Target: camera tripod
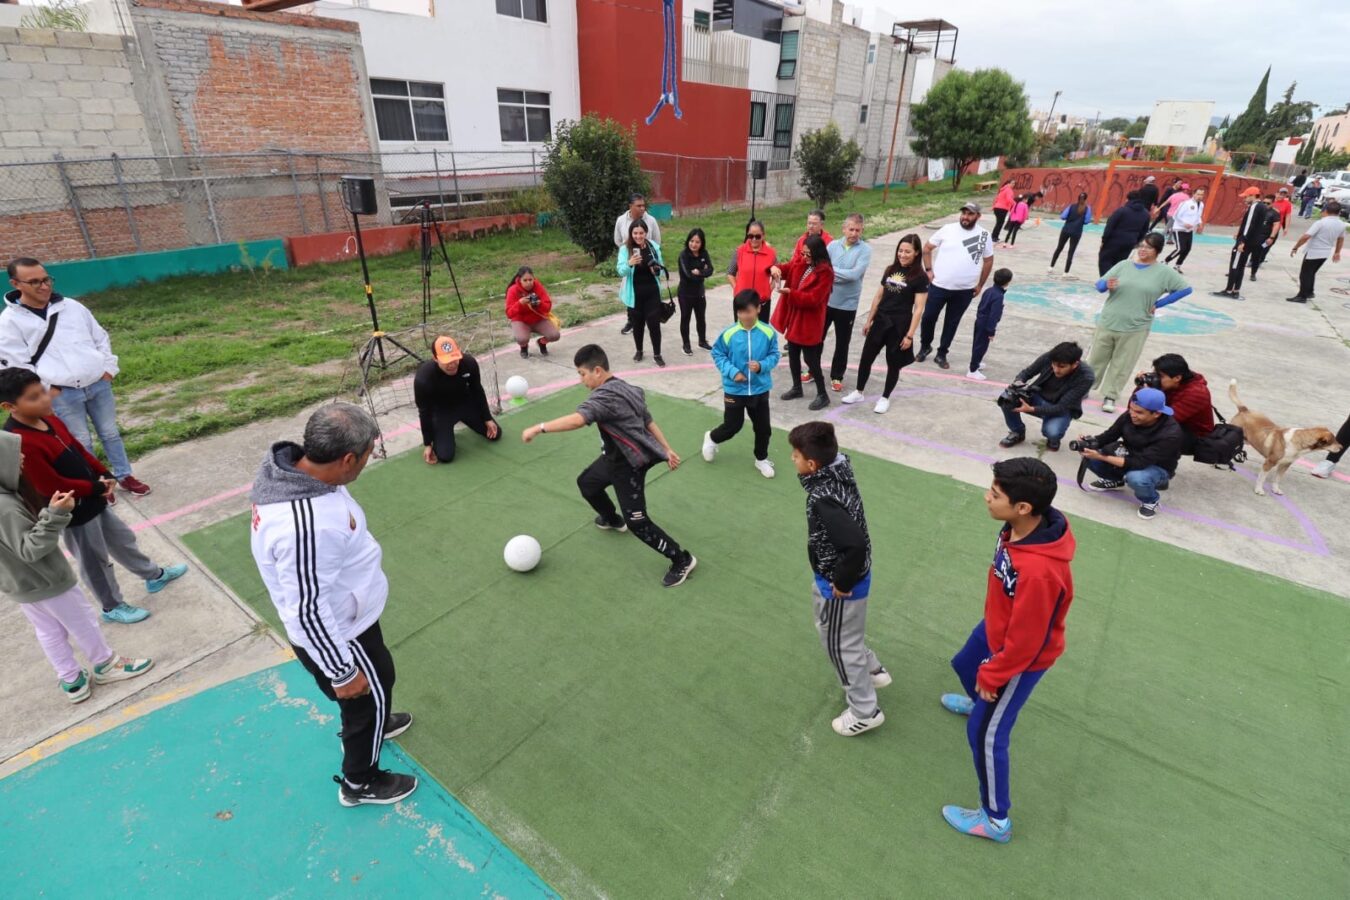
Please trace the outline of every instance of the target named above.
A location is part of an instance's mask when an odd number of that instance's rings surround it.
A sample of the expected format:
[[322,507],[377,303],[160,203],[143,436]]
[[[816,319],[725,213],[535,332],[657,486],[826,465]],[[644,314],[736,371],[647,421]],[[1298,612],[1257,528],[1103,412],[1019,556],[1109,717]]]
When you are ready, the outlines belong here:
[[[371,336],[360,352],[358,359],[362,378],[362,393],[366,393],[370,382],[369,374],[371,369],[383,370],[406,357],[421,361],[422,357],[395,338],[381,330],[379,323],[358,216],[357,212],[352,212],[355,240],[361,266],[365,295],[372,324]],[[386,350],[385,344],[391,345],[391,350]]]
[[[432,218],[430,200],[422,199],[419,210],[420,218],[420,249],[422,300],[422,323],[425,327],[431,315],[431,274],[433,253],[437,246],[449,274],[462,314],[467,314],[448,253],[442,232]],[[437,244],[433,246],[431,236],[434,231]]]

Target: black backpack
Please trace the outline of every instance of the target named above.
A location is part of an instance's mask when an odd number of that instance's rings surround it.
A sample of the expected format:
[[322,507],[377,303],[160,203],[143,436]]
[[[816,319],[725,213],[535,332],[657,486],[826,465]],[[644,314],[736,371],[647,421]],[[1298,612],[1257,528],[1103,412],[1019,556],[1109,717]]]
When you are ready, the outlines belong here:
[[1193,456],[1196,462],[1235,469],[1235,463],[1245,462],[1247,456],[1245,451],[1244,436],[1242,429],[1234,425],[1228,424],[1220,412],[1214,407],[1214,414],[1218,422],[1210,434],[1196,439]]

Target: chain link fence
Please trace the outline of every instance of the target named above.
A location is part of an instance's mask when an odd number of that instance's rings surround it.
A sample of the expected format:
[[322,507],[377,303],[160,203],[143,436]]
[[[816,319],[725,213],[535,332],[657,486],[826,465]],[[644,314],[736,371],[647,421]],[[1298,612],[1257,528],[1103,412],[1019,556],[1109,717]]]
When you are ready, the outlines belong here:
[[452,220],[508,212],[536,211],[541,202],[528,194],[540,183],[542,156],[537,151],[467,152],[433,150],[375,154],[311,153],[281,150],[246,154],[66,159],[0,165],[0,255],[26,254],[53,260],[89,258],[347,229],[346,216],[338,189],[339,176],[351,174],[374,176],[380,201],[378,225],[416,221],[416,207],[427,200],[438,218]]

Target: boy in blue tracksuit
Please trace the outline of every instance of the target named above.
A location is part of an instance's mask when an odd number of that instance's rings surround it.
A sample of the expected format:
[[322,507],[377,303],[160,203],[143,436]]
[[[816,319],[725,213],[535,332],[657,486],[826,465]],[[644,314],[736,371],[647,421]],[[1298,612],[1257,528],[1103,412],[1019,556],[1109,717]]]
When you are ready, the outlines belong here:
[[831,722],[834,731],[844,737],[856,736],[880,725],[886,720],[877,703],[877,689],[891,684],[892,678],[865,641],[866,614],[871,583],[871,545],[861,496],[849,458],[840,452],[833,424],[814,420],[795,427],[788,437],[797,474],[807,496],[806,508],[808,556],[812,571],[813,609],[817,633],[846,695],[848,707]]
[[980,372],[983,358],[991,341],[994,337],[1003,313],[1004,301],[1007,285],[1011,282],[1013,274],[1008,268],[999,268],[993,275],[993,286],[985,290],[981,297],[977,310],[972,341],[972,354],[967,377],[977,380],[984,380],[986,376]]
[[780,354],[777,333],[773,328],[759,320],[760,298],[754,290],[745,290],[736,295],[733,302],[737,323],[726,329],[713,343],[710,354],[722,377],[724,393],[724,419],[722,424],[704,435],[701,455],[709,463],[715,459],[719,445],[731,439],[740,431],[747,413],[753,425],[755,466],[765,478],[775,477],[774,464],[768,457],[768,447],[772,431],[770,422],[769,395],[772,385],[772,370],[778,364]]

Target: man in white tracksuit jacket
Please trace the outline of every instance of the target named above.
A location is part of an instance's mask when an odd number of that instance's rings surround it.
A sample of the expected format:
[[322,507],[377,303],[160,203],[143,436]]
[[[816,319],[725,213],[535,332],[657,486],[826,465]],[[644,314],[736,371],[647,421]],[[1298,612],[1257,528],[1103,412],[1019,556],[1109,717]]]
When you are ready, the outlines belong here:
[[379,428],[371,416],[355,405],[336,403],[322,407],[307,421],[303,447],[286,441],[272,445],[252,485],[251,547],[254,559],[296,655],[326,696],[339,703],[344,754],[338,799],[343,806],[396,803],[417,788],[416,777],[379,769],[382,740],[403,732],[411,723],[411,715],[392,711],[393,659],[383,640],[379,622],[388,594],[388,581],[382,570],[382,548],[368,531],[364,513],[345,487],[359,476],[374,448]]

